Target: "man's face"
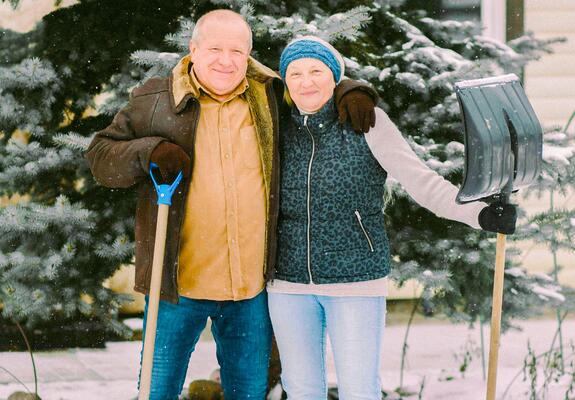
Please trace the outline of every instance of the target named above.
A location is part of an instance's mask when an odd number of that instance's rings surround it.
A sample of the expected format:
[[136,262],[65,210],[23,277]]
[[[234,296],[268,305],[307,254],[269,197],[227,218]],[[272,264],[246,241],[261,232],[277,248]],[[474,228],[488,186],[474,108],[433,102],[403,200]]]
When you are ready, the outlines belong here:
[[245,77],[250,47],[250,35],[244,22],[232,20],[223,24],[216,21],[206,21],[203,26],[198,43],[190,42],[191,59],[193,63],[193,69],[198,79],[207,89],[220,96],[228,95],[236,88]]

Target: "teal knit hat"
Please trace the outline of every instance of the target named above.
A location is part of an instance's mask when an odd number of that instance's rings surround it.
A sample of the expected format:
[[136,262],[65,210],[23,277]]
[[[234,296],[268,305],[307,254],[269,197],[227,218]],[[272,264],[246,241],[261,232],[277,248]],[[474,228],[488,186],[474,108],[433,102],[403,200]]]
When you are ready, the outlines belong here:
[[315,36],[304,36],[291,41],[284,49],[280,58],[280,74],[284,82],[288,65],[293,61],[303,58],[313,58],[322,61],[332,72],[336,83],[339,83],[344,75],[345,67],[344,61],[341,55],[332,45],[320,38]]

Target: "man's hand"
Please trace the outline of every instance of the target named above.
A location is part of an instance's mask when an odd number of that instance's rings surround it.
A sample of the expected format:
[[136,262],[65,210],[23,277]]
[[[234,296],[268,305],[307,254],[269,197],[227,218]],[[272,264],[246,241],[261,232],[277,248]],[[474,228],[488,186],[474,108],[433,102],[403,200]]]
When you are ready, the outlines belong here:
[[185,178],[190,175],[191,167],[191,162],[190,158],[183,149],[179,146],[170,142],[163,141],[154,149],[151,155],[150,161],[157,164],[159,166],[162,177],[165,182],[171,182],[181,170]]
[[509,204],[493,203],[482,209],[479,215],[478,220],[479,224],[483,230],[493,232],[507,234],[513,234],[515,231],[517,214],[515,205]]
[[337,105],[340,123],[344,124],[349,119],[350,122],[354,130],[358,133],[367,133],[370,129],[370,128],[375,126],[375,108],[376,104],[372,95],[365,91],[360,89],[355,89],[345,94],[339,101]]

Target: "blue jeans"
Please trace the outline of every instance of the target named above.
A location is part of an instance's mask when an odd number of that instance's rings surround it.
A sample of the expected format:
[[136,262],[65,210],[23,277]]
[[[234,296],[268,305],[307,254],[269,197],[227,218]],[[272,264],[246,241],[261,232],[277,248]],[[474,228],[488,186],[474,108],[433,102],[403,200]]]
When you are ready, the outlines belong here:
[[[226,400],[241,399],[265,399],[267,387],[268,367],[271,342],[271,325],[268,313],[266,291],[251,299],[239,301],[223,301],[197,300],[181,297],[178,304],[160,301],[154,352],[150,400],[165,400],[177,399],[183,386],[191,354],[209,317],[212,321],[212,333],[215,340],[223,390]],[[147,315],[147,296],[144,322]]]
[[385,297],[344,297],[269,293],[268,304],[274,332],[278,346],[282,368],[282,385],[290,400],[310,400],[327,399],[326,366],[326,334],[329,336],[333,351],[337,377],[339,398],[343,400],[356,399],[381,400],[380,359],[382,338],[385,325],[386,303]]

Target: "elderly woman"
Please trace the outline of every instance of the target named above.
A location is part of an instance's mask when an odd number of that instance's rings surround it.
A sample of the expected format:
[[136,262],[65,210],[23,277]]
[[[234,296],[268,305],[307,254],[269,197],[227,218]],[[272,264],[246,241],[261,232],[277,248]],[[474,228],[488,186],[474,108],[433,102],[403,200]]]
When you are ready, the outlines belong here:
[[290,400],[325,399],[327,395],[325,363],[326,336],[329,336],[334,356],[340,399],[381,399],[380,357],[386,310],[387,276],[390,270],[389,245],[384,226],[384,184],[388,176],[398,181],[416,202],[440,216],[465,223],[474,228],[509,233],[515,229],[515,208],[509,205],[497,214],[493,208],[478,203],[459,205],[455,203],[457,188],[430,169],[417,157],[396,127],[383,110],[376,108],[376,124],[366,135],[357,135],[348,125],[339,123],[333,100],[334,87],[344,76],[344,63],[340,54],[331,45],[317,37],[307,36],[292,41],[283,51],[280,61],[280,73],[287,86],[286,99],[293,104],[290,123],[283,125],[280,141],[280,152],[282,160],[280,212],[278,230],[278,258],[274,278],[268,285],[269,309],[282,363],[282,384]]

